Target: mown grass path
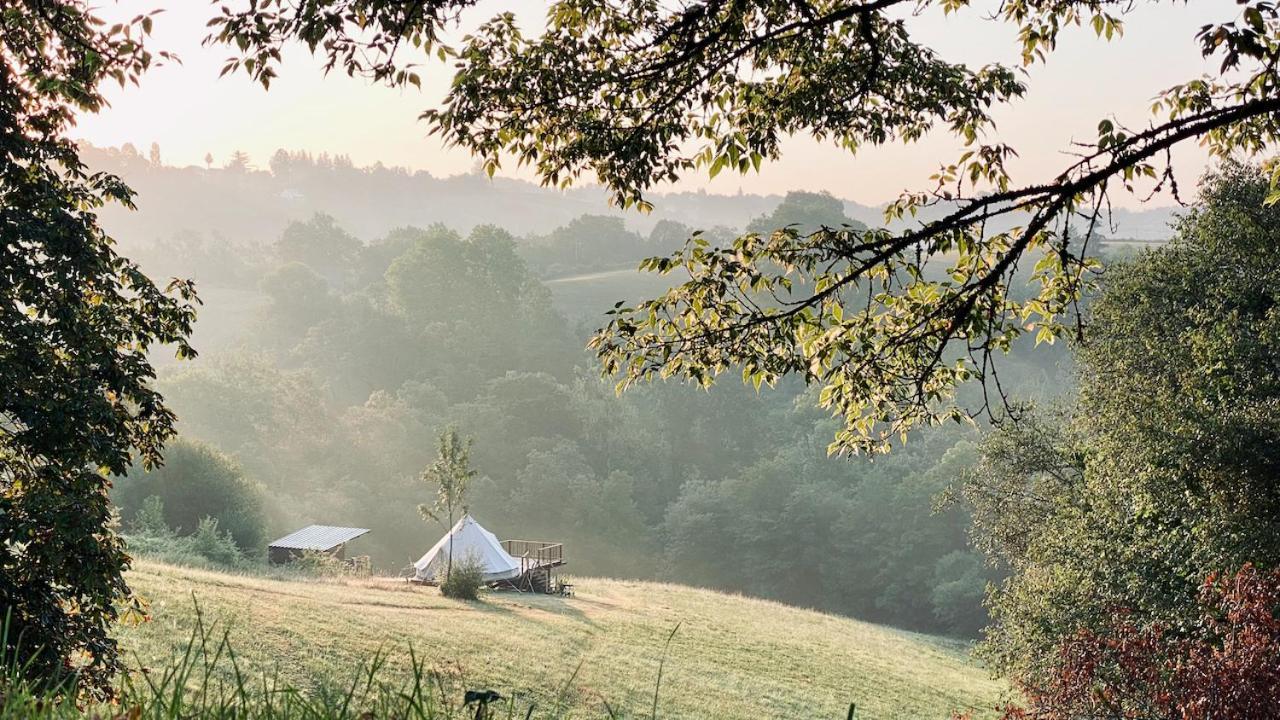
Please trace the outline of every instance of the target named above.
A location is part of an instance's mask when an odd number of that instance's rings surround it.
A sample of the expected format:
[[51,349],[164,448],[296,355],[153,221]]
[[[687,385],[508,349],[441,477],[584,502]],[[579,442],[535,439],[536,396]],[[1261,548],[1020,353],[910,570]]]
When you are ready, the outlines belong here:
[[857,702],[860,719],[947,718],[951,710],[977,708],[981,717],[997,704],[1004,687],[970,661],[964,645],[774,603],[673,585],[593,579],[578,580],[573,599],[490,592],[480,604],[450,601],[433,590],[387,580],[286,581],[181,568],[143,561],[129,574],[129,582],[150,602],[153,621],[119,632],[127,652],[149,666],[184,648],[194,621],[193,595],[209,620],[227,629],[243,670],[278,671],[281,679],[304,688],[349,679],[361,661],[381,650],[389,654],[389,673],[403,672],[409,666],[409,647],[430,666],[461,676],[461,685],[523,694],[544,708],[562,701],[575,709],[574,716],[603,717],[605,701],[620,714],[649,717],[663,644],[677,623],[681,625],[670,645],[660,695],[659,716],[721,718],[802,717],[844,718],[850,702]]

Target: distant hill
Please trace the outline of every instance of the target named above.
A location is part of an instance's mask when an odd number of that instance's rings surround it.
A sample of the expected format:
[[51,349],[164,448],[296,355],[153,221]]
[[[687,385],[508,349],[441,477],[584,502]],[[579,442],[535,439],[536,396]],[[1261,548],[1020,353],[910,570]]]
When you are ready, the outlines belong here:
[[[1144,210],[1117,209],[1112,212],[1109,226],[1098,228],[1105,237],[1145,241],[1166,241],[1173,235],[1170,225],[1180,207],[1152,207]],[[846,213],[851,217],[871,226],[883,225],[883,208],[845,201]],[[918,216],[917,220],[926,220],[939,217],[950,211],[955,206],[943,204],[923,210]],[[1015,218],[1008,218],[1003,225],[995,222],[989,227],[993,230],[1001,230],[1022,221]]]
[[300,687],[314,687],[325,678],[350,679],[358,663],[381,649],[389,653],[390,672],[404,672],[410,647],[430,665],[461,674],[467,688],[491,688],[529,698],[546,709],[567,686],[566,702],[581,716],[606,717],[604,701],[621,717],[648,717],[664,642],[678,623],[663,673],[658,715],[671,718],[844,718],[852,701],[861,720],[897,718],[947,719],[953,710],[975,708],[975,717],[989,717],[1005,687],[969,660],[962,644],[763,601],[668,584],[578,579],[574,598],[495,592],[476,605],[443,599],[436,590],[389,580],[282,581],[180,568],[142,560],[128,576],[129,583],[151,602],[152,621],[119,631],[125,650],[145,665],[157,665],[184,646],[194,621],[193,596],[206,617],[227,627],[242,671],[279,670],[281,679]]
[[[180,232],[198,232],[220,237],[238,246],[272,243],[289,223],[322,212],[332,215],[346,230],[365,240],[380,237],[398,226],[442,223],[465,233],[478,224],[495,224],[521,237],[545,234],[585,214],[622,216],[631,230],[647,235],[660,220],[671,220],[705,231],[720,226],[740,230],[753,219],[772,211],[782,201],[782,195],[724,195],[696,192],[654,194],[655,211],[648,214],[611,208],[602,188],[590,186],[561,191],[523,181],[472,174],[444,178],[387,166],[357,167],[341,156],[278,153],[265,170],[242,166],[224,168],[176,167],[155,164],[132,148],[108,149],[85,147],[83,156],[91,168],[119,173],[137,192],[137,213],[111,205],[102,211],[105,227],[119,239],[126,250],[135,243],[152,244]],[[1146,240],[1167,238],[1170,207],[1139,211],[1118,210],[1108,236]],[[875,227],[883,223],[881,208],[845,201],[846,213],[852,218]]]

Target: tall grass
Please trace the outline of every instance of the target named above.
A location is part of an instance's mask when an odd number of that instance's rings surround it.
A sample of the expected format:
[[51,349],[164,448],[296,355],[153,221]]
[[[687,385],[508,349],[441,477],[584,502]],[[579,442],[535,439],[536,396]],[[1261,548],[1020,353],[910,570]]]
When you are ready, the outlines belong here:
[[59,718],[76,716],[75,691],[68,683],[42,684],[38,685],[30,680],[30,671],[34,658],[23,662],[21,649],[25,638],[11,636],[11,610],[7,609],[0,623],[0,720],[31,718]]
[[[113,701],[82,705],[73,679],[61,685],[39,687],[28,681],[17,655],[0,653],[0,720],[68,720],[87,717],[102,720],[557,720],[571,715],[565,700],[577,671],[565,682],[558,700],[543,707],[489,690],[468,689],[460,672],[429,668],[410,646],[409,675],[395,673],[397,680],[387,680],[387,655],[380,651],[360,663],[345,680],[322,682],[307,692],[282,681],[276,673],[245,673],[226,631],[208,623],[197,605],[194,626],[183,649],[158,668],[136,664],[123,674]],[[659,670],[653,700],[651,720],[657,720],[661,677]],[[627,717],[606,704],[607,718],[616,719]],[[7,639],[7,622],[0,630],[0,642]]]

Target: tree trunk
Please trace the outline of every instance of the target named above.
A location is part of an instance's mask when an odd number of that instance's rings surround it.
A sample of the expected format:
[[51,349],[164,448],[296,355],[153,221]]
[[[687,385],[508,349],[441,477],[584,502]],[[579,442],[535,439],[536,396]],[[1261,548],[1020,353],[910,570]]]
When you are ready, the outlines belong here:
[[449,509],[449,542],[447,562],[446,579],[451,575],[452,570],[453,548],[453,539],[452,530],[454,525],[453,520],[453,510],[451,506]]

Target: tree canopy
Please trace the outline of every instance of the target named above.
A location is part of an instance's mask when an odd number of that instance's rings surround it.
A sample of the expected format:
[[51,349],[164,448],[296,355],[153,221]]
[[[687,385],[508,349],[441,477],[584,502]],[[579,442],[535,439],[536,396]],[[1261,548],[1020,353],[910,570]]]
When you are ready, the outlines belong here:
[[134,518],[151,498],[159,498],[163,509],[162,518],[166,526],[183,535],[195,533],[205,518],[217,519],[219,528],[230,533],[239,547],[247,552],[260,553],[266,540],[263,489],[255,482],[245,477],[243,471],[235,461],[204,443],[179,438],[169,443],[166,449],[164,466],[147,471],[137,467],[131,477],[121,479],[111,495],[124,518]]
[[[589,175],[607,187],[619,204],[646,207],[651,188],[693,172],[750,172],[780,155],[783,137],[804,133],[850,151],[897,141],[912,142],[933,131],[950,133],[962,147],[919,192],[908,192],[886,209],[886,220],[928,218],[880,229],[833,228],[750,233],[717,248],[695,235],[683,251],[645,264],[651,271],[688,273],[687,283],[657,299],[616,310],[593,344],[606,371],[620,373],[622,386],[656,377],[679,377],[705,386],[731,368],[758,386],[792,373],[824,387],[819,402],[845,421],[832,450],[883,450],[888,439],[919,425],[991,410],[991,398],[963,410],[952,399],[957,384],[976,378],[999,389],[995,360],[1026,332],[1045,342],[1073,332],[1076,302],[1096,267],[1089,254],[1115,192],[1137,192],[1146,184],[1178,190],[1169,151],[1182,142],[1202,142],[1215,156],[1263,152],[1275,144],[1280,106],[1280,12],[1272,0],[1248,0],[1186,40],[1190,50],[1219,62],[1219,72],[1158,91],[1150,124],[1137,128],[1100,118],[1096,139],[1083,143],[1052,180],[1019,185],[1004,165],[1017,150],[1002,141],[991,112],[1026,93],[1025,76],[999,63],[977,68],[947,61],[913,35],[902,15],[905,11],[956,13],[969,9],[967,0],[744,0],[665,4],[642,0],[559,0],[549,7],[545,32],[526,36],[512,12],[498,14],[453,44],[443,40],[472,2],[448,0],[410,4],[380,0],[328,0],[299,6],[280,0],[222,7],[209,39],[235,48],[225,67],[270,84],[285,44],[299,39],[324,59],[326,68],[396,85],[418,84],[421,52],[454,60],[453,83],[445,104],[422,114],[437,135],[478,155],[490,173],[510,161],[533,168],[545,184],[564,185]],[[1024,66],[1050,61],[1060,34],[1077,25],[1119,42],[1130,0],[1018,0],[1000,3],[990,20],[1015,26]],[[1026,296],[1009,291],[1018,269],[1030,270],[1034,291]]]
[[1270,569],[1280,564],[1280,495],[1273,480],[1280,463],[1276,448],[1280,442],[1280,341],[1279,278],[1273,259],[1280,209],[1263,207],[1269,183],[1256,169],[1230,164],[1203,184],[1201,203],[1181,221],[1175,240],[1168,246],[1110,268],[1090,312],[1091,331],[1081,351],[1080,388],[1076,404],[1069,411],[1008,426],[987,440],[965,491],[974,508],[977,539],[1010,573],[993,598],[989,648],[1001,667],[1031,687],[1042,687],[1061,658],[1058,645],[1079,631],[1103,633],[1120,609],[1139,627],[1160,623],[1172,635],[1190,628],[1199,616],[1198,593],[1210,572],[1234,573],[1247,564]]
[[119,666],[116,645],[108,626],[121,612],[136,607],[121,575],[129,560],[111,524],[110,476],[125,474],[135,457],[146,467],[159,463],[164,442],[173,432],[174,417],[152,385],[154,373],[147,354],[169,344],[181,358],[195,355],[187,340],[194,317],[194,287],[176,280],[164,291],[152,283],[135,264],[117,254],[94,213],[107,202],[131,205],[132,192],[116,176],[88,171],[67,134],[75,111],[95,112],[103,106],[102,83],[132,81],[162,57],[146,51],[140,42],[152,27],[150,15],[117,26],[105,26],[79,2],[17,2],[0,11],[0,281],[0,602],[9,624],[0,650],[37,680],[60,681],[74,672],[90,691],[107,692],[107,681]]
[[754,219],[747,226],[747,231],[762,234],[769,234],[776,230],[794,226],[800,235],[809,235],[823,228],[835,229],[850,228],[862,230],[867,229],[864,224],[847,217],[843,202],[826,192],[819,193],[796,191],[788,192],[783,201],[770,213]]

